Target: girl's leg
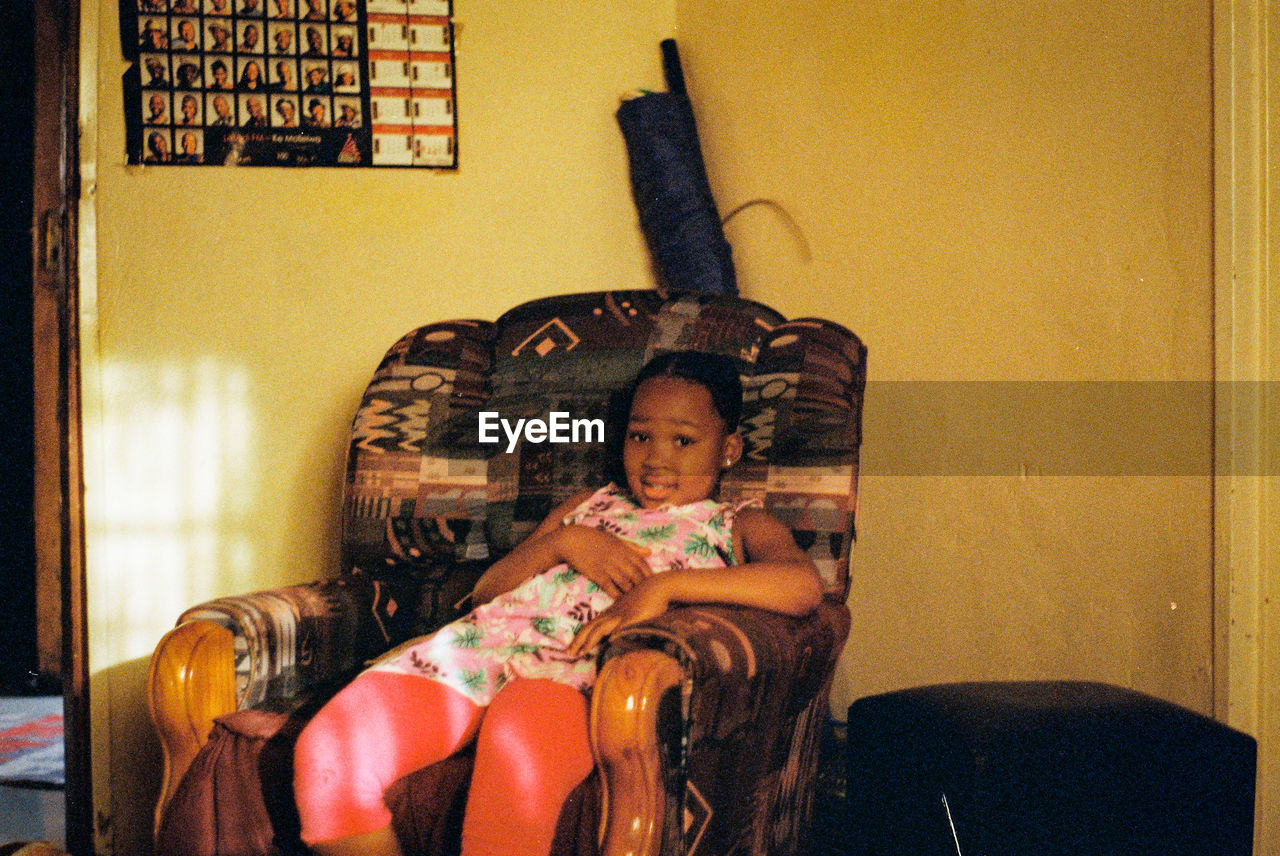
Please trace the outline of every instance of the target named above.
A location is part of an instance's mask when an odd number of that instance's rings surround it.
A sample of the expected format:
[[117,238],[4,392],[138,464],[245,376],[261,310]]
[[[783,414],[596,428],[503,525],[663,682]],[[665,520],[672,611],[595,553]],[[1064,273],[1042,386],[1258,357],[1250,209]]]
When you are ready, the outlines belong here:
[[515,679],[501,690],[489,707],[478,738],[476,760],[463,827],[462,850],[464,856],[546,856],[550,851],[556,825],[564,800],[591,771],[593,763],[588,736],[588,704],[583,694],[569,686],[544,679]]
[[399,847],[390,831],[391,815],[383,800],[384,790],[401,776],[445,758],[473,739],[484,710],[453,688],[434,680],[390,672],[366,671],[338,693],[316,715],[299,736],[294,755],[295,791],[301,822],[301,838],[321,854],[399,854]]

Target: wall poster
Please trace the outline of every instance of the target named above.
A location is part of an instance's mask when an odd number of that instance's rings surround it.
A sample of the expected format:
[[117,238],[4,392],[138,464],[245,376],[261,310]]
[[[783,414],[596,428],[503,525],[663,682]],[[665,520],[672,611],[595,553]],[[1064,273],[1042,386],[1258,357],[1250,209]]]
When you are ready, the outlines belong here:
[[124,87],[128,163],[169,164],[457,168],[456,94],[451,0],[121,0],[121,41],[130,63]]

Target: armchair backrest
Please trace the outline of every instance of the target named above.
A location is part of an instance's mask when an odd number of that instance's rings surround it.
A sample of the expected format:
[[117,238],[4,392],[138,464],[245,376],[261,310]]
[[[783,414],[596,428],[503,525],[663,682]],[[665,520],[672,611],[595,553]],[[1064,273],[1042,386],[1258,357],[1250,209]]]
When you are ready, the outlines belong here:
[[[532,301],[513,308],[495,322],[459,321],[431,324],[409,332],[388,351],[366,391],[354,421],[348,459],[343,522],[344,569],[348,572],[401,575],[440,583],[437,600],[446,606],[453,594],[443,582],[460,562],[480,566],[503,554],[528,534],[559,501],[607,481],[608,453],[593,420],[609,420],[610,401],[652,356],[667,350],[692,349],[721,352],[737,359],[744,385],[744,458],[721,483],[722,499],[760,498],[771,512],[789,526],[820,569],[828,597],[843,602],[848,590],[848,555],[854,533],[866,350],[857,337],[836,323],[808,318],[788,321],[765,305],[737,297],[631,291],[574,294]],[[519,419],[543,421],[554,437],[537,443],[527,433],[513,443],[498,418],[513,428]]]

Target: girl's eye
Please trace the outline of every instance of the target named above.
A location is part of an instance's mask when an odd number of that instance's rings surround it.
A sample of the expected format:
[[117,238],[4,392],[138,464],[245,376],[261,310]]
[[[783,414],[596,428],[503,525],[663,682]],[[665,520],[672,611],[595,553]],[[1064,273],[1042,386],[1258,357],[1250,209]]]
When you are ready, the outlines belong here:
[[630,431],[627,435],[627,440],[631,442],[643,442],[647,441],[648,437],[647,433],[640,431]]
[[694,441],[692,438],[683,436],[677,436],[675,439],[675,444],[681,447],[686,447],[692,445]]

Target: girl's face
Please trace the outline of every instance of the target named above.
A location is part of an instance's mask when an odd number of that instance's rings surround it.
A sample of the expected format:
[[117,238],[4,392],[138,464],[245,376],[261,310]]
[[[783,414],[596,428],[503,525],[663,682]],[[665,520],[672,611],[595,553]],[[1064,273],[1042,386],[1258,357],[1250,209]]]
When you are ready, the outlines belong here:
[[723,421],[715,409],[709,392],[702,385],[683,379],[659,376],[646,380],[637,389],[633,400],[623,448],[623,466],[631,493],[644,508],[654,508],[664,505],[682,505],[707,499],[714,493],[719,475],[727,461],[736,461],[743,450],[740,434],[727,432]]

